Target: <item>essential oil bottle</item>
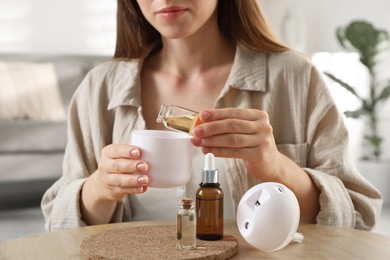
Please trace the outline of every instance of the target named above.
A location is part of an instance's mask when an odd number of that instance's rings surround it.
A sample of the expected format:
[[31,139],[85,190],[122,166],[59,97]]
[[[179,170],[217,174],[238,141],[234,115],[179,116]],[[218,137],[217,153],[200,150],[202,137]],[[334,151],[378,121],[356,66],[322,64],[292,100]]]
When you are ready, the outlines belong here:
[[195,111],[182,107],[174,105],[161,105],[159,113],[156,122],[163,123],[166,128],[176,131],[187,133],[191,133],[193,128],[200,123],[198,116],[199,113]]
[[196,193],[196,214],[197,218],[196,235],[197,238],[203,240],[220,240],[223,236],[224,219],[223,210],[223,198],[224,194],[219,182],[218,169],[215,169],[214,162],[214,154],[208,153],[205,158],[205,167],[202,172],[202,181]]
[[179,207],[177,213],[177,243],[176,241],[177,248],[182,249],[188,250],[196,248],[196,219],[195,206],[193,200],[189,198],[184,198],[179,201]]

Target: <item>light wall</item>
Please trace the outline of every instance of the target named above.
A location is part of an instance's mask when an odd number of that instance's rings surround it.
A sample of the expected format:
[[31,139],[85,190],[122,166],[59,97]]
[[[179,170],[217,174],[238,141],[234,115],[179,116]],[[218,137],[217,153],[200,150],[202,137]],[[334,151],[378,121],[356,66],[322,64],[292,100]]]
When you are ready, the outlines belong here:
[[282,20],[288,10],[289,9],[303,16],[303,24],[306,34],[306,51],[311,53],[321,51],[341,51],[339,44],[333,36],[337,27],[345,25],[351,21],[357,19],[363,19],[371,21],[375,26],[390,30],[390,19],[389,15],[390,5],[390,1],[386,0],[295,0],[259,0],[268,19],[277,32],[281,34]]
[[[0,0],[0,52],[26,50],[36,52],[88,53],[93,52],[112,52],[115,44],[115,18],[116,0],[69,0],[65,1],[51,0]],[[286,12],[290,9],[294,15],[298,14],[301,25],[299,29],[304,39],[303,50],[309,53],[321,51],[342,51],[333,35],[336,28],[358,18],[368,19],[378,26],[390,30],[390,20],[388,12],[390,8],[390,1],[386,0],[286,0],[259,0],[261,5],[273,28],[281,35],[283,18],[286,18]],[[14,44],[9,44],[14,37]]]
[[115,44],[115,30],[116,0],[70,0],[64,1],[54,0],[0,0],[0,52],[19,52],[75,54],[105,54],[110,55],[113,53]]

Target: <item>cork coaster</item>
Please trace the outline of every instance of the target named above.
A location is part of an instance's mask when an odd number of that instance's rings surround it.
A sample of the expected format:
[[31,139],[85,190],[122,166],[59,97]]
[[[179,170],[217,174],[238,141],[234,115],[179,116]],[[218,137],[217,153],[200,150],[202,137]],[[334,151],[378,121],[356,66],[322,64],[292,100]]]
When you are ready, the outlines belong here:
[[86,259],[178,259],[228,259],[237,254],[239,249],[238,242],[233,236],[225,235],[222,240],[214,241],[209,241],[197,240],[197,249],[191,250],[181,250],[176,248],[176,226],[172,225],[161,225],[157,226],[144,226],[116,229],[110,230],[92,235],[83,240],[80,249],[80,254]]

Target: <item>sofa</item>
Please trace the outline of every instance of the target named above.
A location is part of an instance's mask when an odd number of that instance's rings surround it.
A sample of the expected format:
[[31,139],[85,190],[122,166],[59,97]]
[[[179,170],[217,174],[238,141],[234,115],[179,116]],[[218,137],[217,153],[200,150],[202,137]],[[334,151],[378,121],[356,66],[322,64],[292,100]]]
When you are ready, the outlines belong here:
[[[0,209],[5,209],[29,206],[39,205],[42,195],[52,183],[62,175],[62,161],[67,140],[66,127],[66,115],[72,95],[81,81],[93,66],[110,59],[110,57],[100,56],[67,55],[9,54],[0,54],[0,63],[7,64],[18,62],[37,64],[51,64],[58,83],[59,95],[63,105],[64,117],[58,120],[53,120],[22,118],[15,120],[0,120]],[[6,95],[3,87],[3,95],[0,91],[0,97]],[[53,99],[49,94],[46,99]],[[45,80],[45,74],[40,76]],[[24,78],[18,78],[19,82]],[[7,100],[3,97],[3,103]]]

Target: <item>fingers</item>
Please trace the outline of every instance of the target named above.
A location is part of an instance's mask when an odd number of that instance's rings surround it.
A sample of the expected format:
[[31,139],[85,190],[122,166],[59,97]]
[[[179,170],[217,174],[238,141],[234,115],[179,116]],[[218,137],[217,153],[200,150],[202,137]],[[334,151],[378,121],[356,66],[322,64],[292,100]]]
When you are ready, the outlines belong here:
[[193,132],[194,137],[207,137],[222,134],[232,133],[249,134],[255,134],[259,129],[259,125],[254,122],[256,121],[249,121],[238,119],[228,119],[224,120],[214,121],[211,123],[205,123],[196,127]]
[[200,116],[203,123],[194,129],[193,134],[192,143],[196,146],[202,147],[203,153],[212,152],[216,157],[233,158],[239,158],[253,163],[269,161],[275,153],[276,147],[273,134],[273,130],[266,112],[254,109],[234,108],[227,108],[223,109],[213,109],[202,111]]
[[142,161],[138,160],[120,159],[115,159],[107,158],[100,164],[99,168],[103,171],[109,173],[125,173],[142,174],[146,173],[149,169],[149,168],[148,164]]
[[233,158],[244,159],[249,162],[262,160],[259,156],[258,152],[256,151],[256,147],[242,148],[233,148],[213,147],[202,147],[202,151],[204,154],[211,153],[216,157],[227,158]]
[[267,113],[262,111],[253,109],[229,108],[225,109],[219,109],[203,111],[200,116],[204,117],[207,113],[210,117],[207,119],[203,118],[202,120],[209,120],[194,129],[192,142],[195,146],[229,148],[235,148],[254,147],[260,145],[261,143],[273,140],[273,130],[269,122]]
[[256,135],[242,134],[224,134],[222,135],[217,135],[205,138],[193,138],[192,142],[197,146],[208,147],[233,148],[238,148],[253,147],[259,145],[259,144],[262,140]]
[[270,151],[274,151],[275,146],[274,142],[270,139],[261,139],[246,146],[234,147],[226,143],[222,145],[216,142],[215,144],[211,143],[207,145],[202,146],[202,152],[205,154],[209,153],[213,153],[215,157],[233,158],[237,158],[244,159],[249,162],[256,162],[269,161],[270,155]]
[[137,175],[115,174],[105,174],[101,177],[103,180],[103,187],[102,192],[107,199],[115,201],[122,199],[125,196],[129,194],[139,194],[144,193],[147,189],[147,185],[149,181],[149,177],[146,175]]
[[268,114],[263,111],[254,109],[232,108],[226,108],[224,109],[218,109],[202,111],[200,115],[203,123],[195,128],[193,131],[193,135],[196,137],[207,137],[220,134],[236,133],[245,134],[255,134],[262,130],[262,128],[266,128],[270,127],[269,123]]
[[261,116],[266,116],[266,113],[260,110],[255,109],[239,108],[221,108],[223,109],[219,109],[205,110],[200,113],[200,119],[204,122],[213,121],[231,118],[234,119],[238,119],[245,120],[254,121],[258,119],[260,114],[264,114]]
[[119,158],[136,159],[140,158],[142,156],[141,151],[141,150],[136,147],[130,145],[122,144],[112,144],[107,146],[102,149],[102,157],[105,156],[115,159]]
[[99,168],[101,172],[112,174],[112,173],[135,174],[145,174],[148,172],[149,168],[148,164],[140,160],[141,156],[141,150],[135,147],[129,145],[117,144],[112,144],[103,148],[102,153],[102,157],[99,163]]
[[110,188],[110,189],[115,190],[117,192],[129,194],[130,193],[139,193],[143,192],[149,182],[149,178],[147,175],[127,174],[106,174],[105,177],[106,182]]
[[98,169],[98,177],[103,185],[104,193],[108,199],[117,200],[128,194],[136,194],[145,192],[149,181],[149,177],[147,174],[149,167],[147,163],[141,160],[141,151],[139,148],[124,144],[110,144],[102,149],[102,154]]

